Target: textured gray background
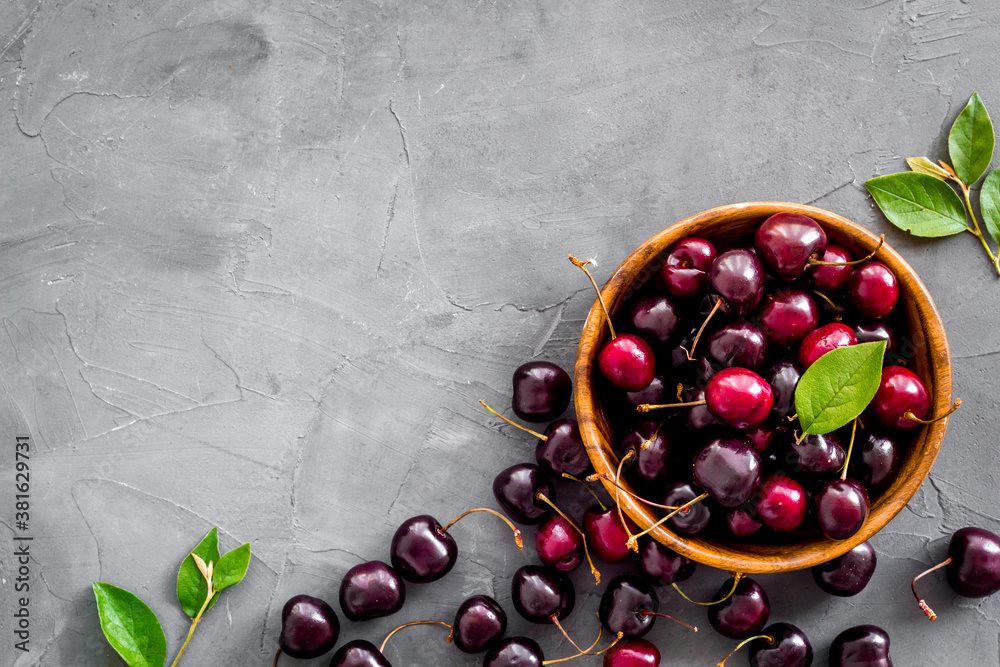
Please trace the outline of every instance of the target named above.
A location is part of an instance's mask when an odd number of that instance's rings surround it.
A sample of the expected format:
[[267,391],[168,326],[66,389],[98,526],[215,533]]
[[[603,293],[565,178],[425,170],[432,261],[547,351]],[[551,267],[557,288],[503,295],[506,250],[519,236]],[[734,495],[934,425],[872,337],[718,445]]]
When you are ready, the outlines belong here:
[[[1000,118],[999,3],[982,0],[802,0],[655,2],[348,2],[7,0],[0,5],[2,384],[0,665],[118,665],[101,635],[89,585],[100,579],[137,591],[161,616],[172,657],[187,629],[172,592],[177,563],[212,525],[219,525],[224,549],[249,540],[255,553],[248,578],[205,618],[182,665],[270,665],[284,599],[306,591],[334,601],[341,574],[361,560],[384,558],[396,524],[423,511],[446,521],[468,506],[493,505],[489,482],[502,467],[531,457],[533,443],[479,410],[477,398],[507,407],[513,367],[535,357],[570,365],[593,292],[565,255],[597,256],[599,281],[637,244],[674,221],[715,205],[756,199],[815,203],[880,232],[914,265],[936,299],[949,333],[957,394],[964,400],[931,476],[904,512],[873,540],[881,562],[871,586],[857,598],[829,600],[804,573],[765,578],[775,620],[792,621],[808,632],[823,665],[831,639],[849,625],[874,621],[890,631],[897,666],[999,664],[1000,599],[956,599],[939,576],[923,586],[941,620],[926,623],[909,595],[909,578],[943,554],[951,531],[968,524],[1000,529],[996,515],[1000,286],[971,235],[924,243],[896,231],[874,210],[862,181],[903,168],[906,156],[945,157],[947,128],[975,89]],[[411,586],[407,608],[393,618],[345,626],[341,637],[379,639],[400,621],[449,618],[470,593],[493,593],[511,614],[508,576],[535,554],[515,552],[506,528],[482,515],[454,529],[462,553],[454,571],[439,585]],[[18,433],[34,438],[32,652],[11,651],[11,442]],[[697,636],[661,621],[652,634],[669,664],[712,665],[734,644],[708,629],[703,612],[663,590],[664,608],[703,627]],[[387,654],[397,665],[479,665],[443,642],[440,628],[399,634]],[[579,604],[568,625],[581,642],[595,636],[597,589],[578,571]],[[511,632],[537,636],[551,658],[570,654],[567,642],[513,618]],[[702,568],[686,588],[708,598],[726,575]]]

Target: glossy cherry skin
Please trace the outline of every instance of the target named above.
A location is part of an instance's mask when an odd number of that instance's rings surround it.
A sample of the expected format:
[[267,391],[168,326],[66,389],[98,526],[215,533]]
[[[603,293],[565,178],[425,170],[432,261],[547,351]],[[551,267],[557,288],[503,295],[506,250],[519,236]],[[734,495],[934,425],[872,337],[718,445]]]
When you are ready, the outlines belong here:
[[763,639],[752,641],[749,646],[749,660],[751,667],[811,667],[813,659],[813,650],[807,637],[800,629],[793,625],[785,623],[777,623],[765,628],[761,634],[772,639],[770,643]]
[[[739,582],[733,595],[725,601],[708,607],[708,619],[713,628],[722,635],[734,639],[745,639],[761,633],[768,620],[770,613],[770,605],[766,594],[761,586],[752,578],[743,577]],[[732,581],[726,581],[720,588],[715,599],[720,599],[729,593],[732,588]]]
[[704,294],[708,283],[707,272],[718,254],[715,246],[706,240],[698,238],[687,238],[676,244],[668,254],[662,269],[662,277],[670,294],[683,298],[692,298]]
[[836,479],[826,483],[814,497],[815,515],[821,530],[828,539],[842,540],[851,537],[861,528],[868,516],[870,505],[867,493],[863,485],[855,479]]
[[803,215],[783,212],[771,216],[758,227],[754,239],[754,245],[762,261],[773,274],[782,280],[791,281],[803,275],[810,259],[818,259],[823,256],[828,244],[826,233],[818,223]]
[[279,636],[279,645],[284,653],[294,658],[307,659],[318,657],[328,652],[334,647],[339,636],[340,627],[339,620],[333,609],[324,600],[306,595],[296,595],[289,599],[283,607],[281,632]]
[[656,369],[655,357],[648,343],[637,335],[624,333],[605,343],[598,355],[598,365],[605,378],[613,385],[626,391],[639,391],[648,386],[655,375]]
[[628,320],[632,330],[641,335],[644,339],[656,343],[665,344],[674,336],[680,322],[680,315],[678,309],[671,300],[662,295],[648,295],[637,299],[628,314]]
[[765,380],[751,370],[736,367],[724,369],[715,374],[708,382],[705,389],[705,399],[708,407],[714,415],[727,424],[736,428],[743,429],[755,426],[766,418],[773,405],[773,392]]
[[849,300],[856,310],[865,316],[877,319],[888,315],[896,305],[899,295],[899,286],[896,278],[889,268],[880,262],[876,261],[871,261],[856,267],[850,276],[847,285],[847,292]]
[[773,399],[771,415],[779,419],[786,419],[795,413],[794,402],[794,392],[802,373],[798,366],[791,361],[783,360],[775,363],[767,373],[766,380],[772,389]]
[[716,438],[711,440],[696,454],[692,466],[692,478],[695,483],[705,489],[715,501],[726,507],[737,507],[749,500],[760,484],[760,458],[745,438]]
[[493,482],[493,494],[506,515],[514,521],[526,525],[534,525],[540,523],[550,511],[550,507],[537,498],[537,494],[542,493],[551,500],[555,500],[554,487],[546,474],[535,464],[523,463],[514,465],[499,473]]
[[569,404],[572,392],[572,385],[569,375],[561,368],[553,363],[545,361],[532,361],[519,366],[513,374],[513,387],[512,408],[519,418],[529,422],[538,423],[550,421],[563,413]]
[[603,667],[659,667],[661,659],[661,654],[655,645],[647,640],[639,638],[624,640],[616,644],[604,654]]
[[840,323],[830,323],[811,332],[803,340],[798,351],[798,360],[801,367],[805,369],[822,356],[833,349],[857,344],[857,339],[853,330],[849,327]]
[[850,462],[850,476],[860,481],[868,490],[878,490],[888,484],[895,476],[899,468],[901,458],[900,449],[895,439],[885,434],[870,433],[862,445],[859,451],[855,451]]
[[930,398],[926,387],[921,379],[911,371],[901,366],[889,366],[883,368],[879,387],[871,404],[871,409],[879,420],[887,426],[898,429],[909,430],[920,428],[920,423],[902,415],[911,410],[915,416],[926,420],[930,406]]
[[948,555],[953,561],[947,566],[946,573],[949,584],[956,593],[966,598],[977,598],[989,596],[1000,590],[1000,537],[984,528],[968,527],[956,531],[949,543]]
[[[833,295],[844,287],[853,271],[854,266],[837,266],[811,265],[806,271],[806,276],[815,287],[826,295]],[[846,248],[835,244],[830,244],[819,260],[826,262],[835,262],[844,263],[854,261],[854,258]]]
[[[674,529],[689,535],[696,535],[704,531],[708,524],[711,517],[709,507],[703,502],[699,502],[674,515],[667,523]],[[674,506],[680,506],[693,500],[702,493],[686,482],[676,482],[667,486],[663,504]]]
[[722,367],[728,367],[737,366],[754,370],[762,368],[767,358],[768,342],[761,329],[745,320],[737,320],[717,327],[709,338],[706,346],[708,357]]
[[684,556],[680,555],[654,540],[645,540],[641,545],[637,558],[639,569],[646,578],[657,585],[666,586],[678,582],[684,581],[691,577],[696,568],[696,563]]
[[512,579],[512,601],[519,614],[530,622],[542,624],[552,623],[551,617],[555,616],[561,620],[566,618],[573,610],[575,603],[575,590],[572,583],[565,574],[551,567],[545,566],[526,565],[517,570]]
[[883,322],[878,320],[858,323],[852,327],[859,343],[885,341],[887,345],[885,352],[887,356],[898,351],[899,347],[899,340],[892,328]]
[[869,542],[865,541],[844,554],[828,562],[817,565],[812,568],[812,574],[815,581],[820,588],[829,594],[841,597],[848,597],[860,593],[868,584],[875,571],[877,563],[877,554]]
[[762,523],[775,531],[784,532],[796,529],[802,522],[805,517],[807,509],[807,503],[806,492],[800,483],[789,477],[779,474],[774,474],[763,479],[756,495],[756,511]]
[[813,298],[806,292],[799,290],[782,290],[764,296],[756,313],[756,320],[759,324],[769,343],[782,347],[791,347],[797,344],[819,325],[819,310]]
[[775,449],[781,445],[788,442],[791,438],[789,431],[789,427],[781,424],[770,424],[765,422],[757,426],[751,428],[746,431],[746,437],[754,449],[761,455],[767,452]]
[[371,561],[352,567],[344,576],[341,583],[339,594],[340,605],[345,617],[352,621],[366,620],[393,614],[399,611],[405,602],[406,594],[405,584],[399,574],[386,563],[379,561]]
[[[712,426],[723,426],[724,422],[717,417],[708,407],[706,403],[688,408],[684,415],[684,423],[687,428],[691,430],[698,430]],[[705,399],[705,390],[701,389],[688,392],[685,396],[685,402],[697,402]]]
[[487,595],[475,595],[464,601],[457,611],[453,624],[452,638],[456,647],[463,652],[473,654],[482,652],[497,644],[505,632],[507,625],[507,616],[497,601]]
[[393,537],[390,550],[392,566],[403,579],[415,583],[428,583],[440,579],[451,570],[457,559],[457,545],[455,541],[434,518],[428,515],[421,515],[407,520],[400,525]]
[[890,638],[885,631],[875,625],[859,625],[843,631],[834,639],[830,651],[829,663],[831,667],[894,667],[889,652]]
[[609,583],[602,597],[598,612],[599,618],[606,628],[614,635],[621,631],[625,637],[640,637],[649,632],[657,617],[644,612],[658,612],[659,601],[654,589],[646,580],[634,575],[620,575]]
[[[626,547],[628,536],[619,518],[617,508],[613,505],[604,511],[597,505],[591,507],[584,513],[582,521],[582,528],[586,536],[591,553],[604,562],[609,564],[622,563],[629,559],[632,552]],[[639,532],[634,523],[626,517],[631,531]]]
[[577,421],[573,419],[561,419],[551,423],[544,432],[545,440],[539,440],[535,451],[536,459],[540,467],[548,474],[554,477],[560,477],[564,472],[576,476],[583,476],[592,468],[580,432]]
[[543,667],[544,657],[541,647],[534,641],[526,637],[511,637],[502,640],[485,655],[483,666],[488,667]]
[[711,291],[723,299],[729,312],[742,317],[752,312],[759,302],[763,294],[764,284],[764,270],[756,254],[746,249],[734,249],[722,253],[713,261],[708,274]]
[[578,567],[584,556],[584,546],[583,537],[570,525],[568,521],[558,514],[551,514],[536,530],[535,539],[536,551],[543,564],[549,565],[563,572],[570,572]]
[[619,450],[623,455],[630,450],[635,453],[633,469],[635,473],[643,482],[652,483],[662,480],[667,476],[669,469],[668,455],[670,451],[670,440],[665,428],[660,428],[660,423],[649,421],[641,421],[623,437],[619,445]]
[[625,392],[626,403],[631,407],[633,412],[635,407],[642,404],[655,404],[662,403],[664,398],[667,394],[667,385],[664,376],[654,376],[653,380],[645,388],[635,392]]
[[334,654],[329,667],[393,667],[375,645],[365,640],[358,639],[345,644]]
[[750,511],[738,509],[730,512],[726,516],[726,522],[729,529],[732,534],[737,537],[745,537],[755,533],[764,526]]
[[824,474],[833,473],[841,469],[845,461],[846,453],[839,438],[831,432],[826,434],[819,435],[809,434],[800,442],[792,441],[789,461],[796,471],[817,474]]

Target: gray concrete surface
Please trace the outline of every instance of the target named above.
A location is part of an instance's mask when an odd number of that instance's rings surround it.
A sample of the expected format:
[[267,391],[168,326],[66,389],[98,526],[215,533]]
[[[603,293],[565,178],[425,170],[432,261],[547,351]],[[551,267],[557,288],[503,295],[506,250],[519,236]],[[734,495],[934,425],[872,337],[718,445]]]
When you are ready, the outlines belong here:
[[[944,316],[955,365],[955,394],[964,400],[931,476],[907,508],[874,541],[881,562],[872,585],[855,599],[829,599],[802,573],[764,578],[776,620],[792,621],[811,636],[821,665],[833,636],[850,625],[874,621],[889,630],[897,667],[999,664],[1000,599],[956,599],[940,577],[924,586],[941,619],[926,623],[909,596],[909,579],[942,557],[950,532],[969,523],[997,530],[1000,285],[971,235],[927,243],[896,232],[874,209],[863,180],[903,169],[906,156],[945,157],[947,128],[975,89],[1000,119],[999,4],[985,0],[601,2],[344,2],[9,0],[0,5],[0,220],[1,418],[0,665],[119,665],[101,635],[89,586],[100,579],[134,590],[160,614],[172,658],[187,628],[172,591],[178,562],[212,525],[219,526],[224,549],[248,540],[255,554],[248,578],[205,618],[181,665],[270,665],[284,599],[304,591],[334,600],[341,575],[359,561],[385,557],[396,524],[423,511],[446,521],[468,506],[493,505],[489,482],[502,467],[530,457],[533,445],[477,408],[478,398],[505,407],[514,366],[541,357],[569,366],[592,293],[565,254],[599,257],[599,280],[651,233],[702,209],[739,200],[787,200],[824,206],[887,236],[923,277]],[[424,618],[450,620],[459,602],[472,593],[494,594],[512,616],[511,633],[530,633],[553,658],[571,653],[566,641],[514,618],[507,580],[534,553],[514,551],[505,528],[483,516],[454,529],[462,552],[456,569],[439,585],[411,587],[408,606],[394,618],[344,626],[343,637],[379,640],[397,623]],[[13,651],[12,443],[18,434],[32,437],[32,577],[30,653]],[[664,608],[703,627],[697,635],[662,622],[651,633],[670,665],[713,665],[734,645],[709,630],[703,613],[663,590]],[[480,665],[443,642],[440,630],[425,628],[396,636],[387,655],[397,665]],[[578,571],[579,604],[567,627],[583,641],[595,636],[598,590]],[[702,569],[688,586],[692,595],[710,596],[725,574]]]

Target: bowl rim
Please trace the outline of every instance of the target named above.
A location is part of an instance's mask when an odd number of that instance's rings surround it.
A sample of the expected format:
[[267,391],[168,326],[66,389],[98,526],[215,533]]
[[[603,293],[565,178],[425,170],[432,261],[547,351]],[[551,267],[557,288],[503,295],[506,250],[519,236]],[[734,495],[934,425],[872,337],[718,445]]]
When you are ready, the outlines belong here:
[[[849,539],[836,541],[820,537],[802,544],[784,547],[781,556],[747,555],[724,543],[678,534],[661,525],[648,534],[674,551],[697,562],[728,571],[746,573],[771,573],[798,570],[829,561],[872,537],[903,509],[926,478],[940,450],[949,419],[945,418],[914,431],[914,442],[923,437],[927,443],[914,472],[899,485],[899,477],[879,498],[861,529]],[[832,212],[809,205],[786,202],[761,201],[730,204],[702,211],[668,226],[638,246],[617,268],[602,288],[601,293],[612,313],[620,306],[640,270],[678,241],[704,229],[705,224],[767,217],[780,212],[798,213],[812,218],[836,236],[850,238],[851,251],[869,253],[879,245],[880,237],[850,220]],[[943,414],[952,404],[951,359],[943,324],[929,292],[912,267],[887,243],[883,243],[875,259],[888,265],[897,276],[901,286],[900,303],[907,292],[912,293],[912,303],[906,303],[908,321],[912,323],[914,312],[924,326],[932,414]],[[600,304],[595,298],[581,333],[574,368],[574,403],[583,440],[595,470],[614,477],[619,461],[599,428],[593,378],[596,352],[607,327]],[[625,494],[618,494],[621,509],[644,530],[656,520],[648,507]],[[610,496],[616,497],[614,483],[604,478],[603,483]]]

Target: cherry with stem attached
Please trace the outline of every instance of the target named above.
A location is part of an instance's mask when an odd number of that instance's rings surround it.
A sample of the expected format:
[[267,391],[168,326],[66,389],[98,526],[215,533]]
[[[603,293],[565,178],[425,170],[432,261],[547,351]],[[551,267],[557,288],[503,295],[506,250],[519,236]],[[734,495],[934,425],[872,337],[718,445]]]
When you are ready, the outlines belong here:
[[563,518],[572,529],[578,533],[582,540],[584,553],[592,573],[595,579],[595,585],[600,584],[601,578],[600,572],[596,569],[591,558],[587,542],[586,534],[575,521],[560,509],[542,492],[538,492],[535,498],[551,507],[556,514]]
[[535,451],[537,463],[550,475],[557,476],[567,473],[574,475],[582,475],[592,468],[576,421],[571,419],[561,419],[553,422],[541,433],[521,425],[503,416],[483,401],[479,400],[480,404],[491,413],[503,421],[541,440]]
[[526,637],[511,637],[503,640],[487,654],[484,660],[484,667],[538,667],[566,662],[587,655],[600,655],[614,648],[623,637],[620,633],[608,647],[599,651],[593,651],[603,636],[603,628],[601,626],[598,637],[588,649],[582,650],[578,649],[578,653],[564,658],[545,660],[542,650],[535,641]]
[[761,634],[743,640],[718,663],[717,667],[723,667],[726,661],[743,647],[751,643],[749,663],[754,666],[761,665],[788,667],[809,667],[813,660],[813,650],[805,634],[796,626],[785,623],[775,623],[763,630]]
[[973,527],[966,527],[955,532],[949,543],[947,559],[915,577],[910,585],[919,606],[929,620],[935,620],[937,616],[918,594],[916,588],[916,582],[926,575],[939,569],[946,568],[947,579],[950,586],[959,596],[970,598],[979,598],[988,596],[1000,591],[1000,536],[984,529]]
[[849,538],[858,532],[868,517],[870,502],[865,488],[859,481],[847,478],[848,467],[855,439],[858,420],[854,419],[850,442],[839,479],[826,482],[814,498],[816,518],[822,532],[829,539],[841,540]]
[[[335,653],[329,667],[391,667],[391,663],[384,657],[384,650],[389,639],[398,631],[411,626],[435,624],[444,626],[452,630],[453,626],[442,621],[417,621],[404,624],[392,630],[385,638],[379,648],[364,640],[355,640],[344,645]],[[450,633],[445,640],[450,643],[452,638]]]

